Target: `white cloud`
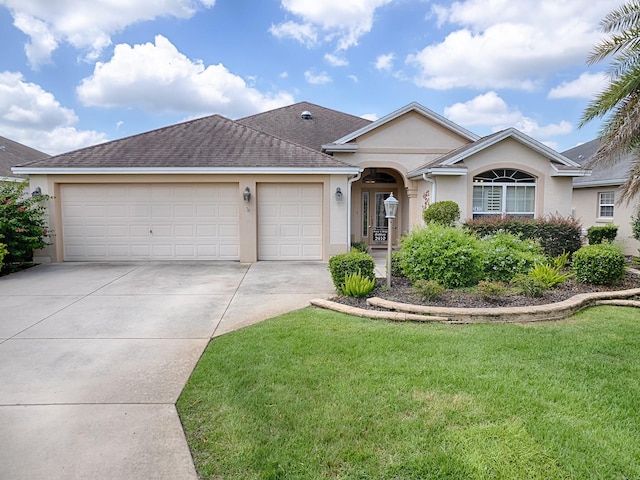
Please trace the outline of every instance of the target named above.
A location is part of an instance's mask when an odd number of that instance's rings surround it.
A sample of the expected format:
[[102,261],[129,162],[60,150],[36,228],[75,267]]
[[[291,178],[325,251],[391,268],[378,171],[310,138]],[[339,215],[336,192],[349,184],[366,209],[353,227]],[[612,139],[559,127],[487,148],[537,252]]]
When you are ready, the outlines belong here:
[[180,112],[192,115],[202,115],[216,112],[233,118],[271,109],[293,103],[293,96],[285,92],[266,94],[250,86],[240,77],[233,74],[222,64],[205,66],[202,61],[190,59],[183,54],[165,37],[157,34],[154,44],[150,43],[134,45],[120,44],[115,47],[113,57],[106,63],[97,62],[93,75],[83,80],[76,90],[78,96],[83,105],[106,107],[139,107],[151,112]]
[[435,89],[466,88],[486,89],[511,88],[531,91],[539,87],[543,79],[554,70],[574,65],[583,65],[590,49],[600,38],[598,23],[614,6],[610,0],[577,0],[561,2],[554,0],[464,0],[445,5],[436,5],[432,10],[440,25],[450,24],[457,28],[446,36],[443,41],[429,45],[418,52],[407,56],[406,62],[417,70],[414,81],[417,85]]
[[332,82],[332,78],[325,72],[321,72],[320,74],[315,74],[310,71],[306,71],[304,74],[306,81],[310,84],[317,85],[326,84]]
[[268,31],[277,38],[291,38],[308,47],[314,46],[317,42],[317,32],[315,27],[308,23],[301,24],[289,21],[276,25],[272,25]]
[[592,98],[604,90],[608,82],[608,78],[606,74],[602,73],[597,73],[593,74],[585,72],[575,80],[568,82],[564,82],[550,91],[548,95],[549,99],[574,98]]
[[114,0],[88,1],[66,0],[0,0],[0,4],[8,7],[14,18],[14,25],[30,38],[25,48],[30,64],[35,67],[50,60],[52,53],[60,43],[66,42],[77,48],[85,51],[88,59],[95,60],[106,46],[111,45],[111,35],[123,30],[128,26],[138,22],[152,20],[161,16],[171,16],[179,18],[190,18],[200,8],[212,8],[216,0],[144,0],[128,1]]
[[525,115],[517,109],[511,109],[505,101],[495,92],[491,91],[463,103],[457,103],[444,109],[444,116],[454,122],[466,127],[475,126],[484,126],[489,127],[495,132],[509,127],[513,127],[530,136],[551,145],[549,138],[568,134],[573,131],[573,125],[567,121],[540,126],[537,121]]
[[375,64],[375,69],[386,71],[390,71],[393,67],[393,62],[396,56],[392,53],[387,53],[389,54],[384,54],[377,57]]
[[52,154],[63,152],[106,141],[106,135],[95,131],[78,130],[73,125],[78,122],[78,117],[73,110],[63,107],[52,94],[46,91],[36,84],[25,81],[21,73],[9,72],[0,72],[0,129],[2,135],[36,149]]
[[323,56],[326,62],[335,67],[346,66],[350,63],[344,57],[340,57],[333,54],[327,53]]
[[351,74],[347,76],[347,78],[355,83],[358,83],[359,81],[358,77],[355,75]]
[[335,41],[337,51],[345,50],[357,44],[360,37],[370,31],[372,27],[374,14],[377,9],[391,2],[391,0],[281,0],[282,9],[302,19],[298,22],[288,21],[271,27],[270,32],[279,38],[290,37],[308,46],[315,44],[321,34],[323,41]]

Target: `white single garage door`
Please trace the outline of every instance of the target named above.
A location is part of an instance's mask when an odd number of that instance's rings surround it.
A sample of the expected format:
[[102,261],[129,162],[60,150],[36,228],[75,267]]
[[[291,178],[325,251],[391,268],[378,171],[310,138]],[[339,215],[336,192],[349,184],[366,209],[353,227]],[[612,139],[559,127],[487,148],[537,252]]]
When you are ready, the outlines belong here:
[[259,184],[257,188],[258,222],[258,260],[322,260],[322,184]]
[[239,260],[239,197],[237,184],[93,184],[73,185],[69,184],[61,187],[64,260],[72,261],[168,259]]

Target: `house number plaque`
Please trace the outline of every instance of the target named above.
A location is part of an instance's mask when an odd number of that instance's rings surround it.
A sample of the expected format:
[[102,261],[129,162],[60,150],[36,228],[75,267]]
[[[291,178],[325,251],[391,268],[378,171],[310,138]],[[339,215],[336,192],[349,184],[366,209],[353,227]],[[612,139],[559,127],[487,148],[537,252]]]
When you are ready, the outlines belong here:
[[376,242],[387,242],[387,234],[388,230],[385,228],[375,228],[373,234],[373,240]]

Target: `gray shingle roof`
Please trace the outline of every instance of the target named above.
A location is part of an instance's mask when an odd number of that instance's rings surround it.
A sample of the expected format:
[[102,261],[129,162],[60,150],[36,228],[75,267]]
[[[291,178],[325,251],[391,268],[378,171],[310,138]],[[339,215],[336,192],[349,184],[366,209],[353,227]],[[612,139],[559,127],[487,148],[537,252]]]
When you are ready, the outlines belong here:
[[[590,177],[578,177],[573,179],[573,183],[575,187],[580,187],[614,185],[620,185],[626,182],[633,160],[632,155],[626,155],[618,161],[611,165],[597,164],[588,166],[592,169],[592,173]],[[600,143],[598,138],[565,151],[563,155],[582,165],[586,165],[599,147]]]
[[27,146],[4,137],[0,136],[0,177],[17,177],[18,175],[12,173],[11,167],[24,163],[48,157],[46,153],[39,151]]
[[[238,122],[277,137],[320,151],[322,145],[330,143],[371,123],[371,121],[355,116],[323,107],[307,102],[300,102],[295,104],[250,116],[237,120]],[[301,113],[305,111],[311,112],[311,119],[301,119]]]
[[258,131],[247,126],[218,115],[213,115],[124,138],[29,163],[21,166],[28,169],[37,168],[238,168],[343,168],[349,165],[330,156]]

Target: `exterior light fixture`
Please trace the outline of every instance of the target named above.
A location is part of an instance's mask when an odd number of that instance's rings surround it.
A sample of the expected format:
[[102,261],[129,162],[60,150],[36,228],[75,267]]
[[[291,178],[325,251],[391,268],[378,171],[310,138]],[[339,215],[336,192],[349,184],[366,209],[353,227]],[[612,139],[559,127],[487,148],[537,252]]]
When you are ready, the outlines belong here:
[[251,195],[250,187],[246,186],[243,192],[243,200],[247,203],[250,201]]
[[384,205],[386,216],[388,220],[388,232],[387,236],[388,240],[387,253],[387,287],[391,287],[391,274],[392,230],[393,221],[396,217],[399,201],[393,197],[393,193],[390,193],[389,197],[384,200]]
[[41,195],[42,193],[41,187],[38,186],[31,194],[32,197],[36,197]]
[[337,202],[338,200],[338,202],[342,201],[343,195],[343,194],[340,187],[337,187],[336,189],[335,196]]

